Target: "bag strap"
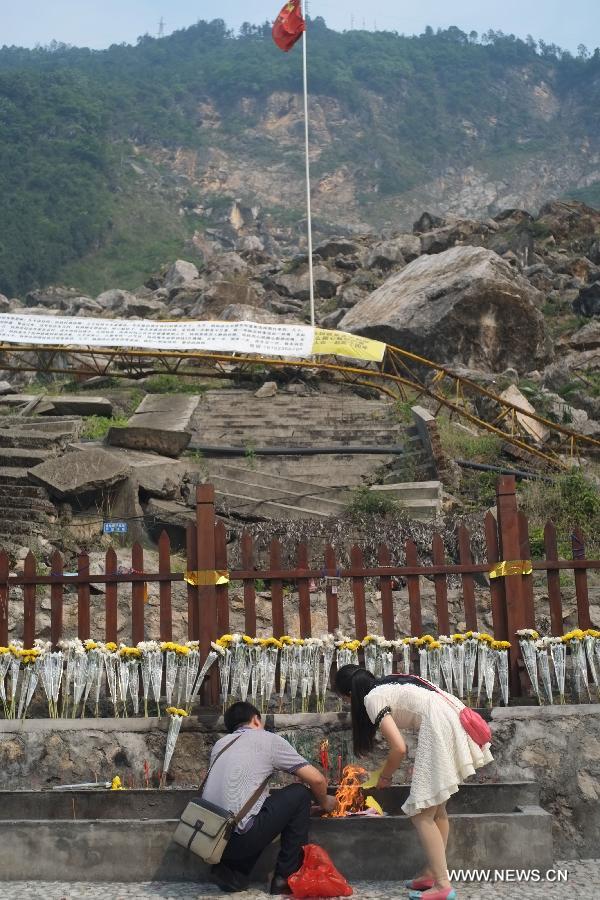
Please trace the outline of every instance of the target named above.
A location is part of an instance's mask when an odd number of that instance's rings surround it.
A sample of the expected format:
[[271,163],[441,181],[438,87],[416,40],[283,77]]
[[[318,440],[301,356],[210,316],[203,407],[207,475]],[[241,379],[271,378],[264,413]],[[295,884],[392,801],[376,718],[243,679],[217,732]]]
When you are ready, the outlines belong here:
[[430,682],[423,679],[419,676],[412,674],[411,675],[412,678],[418,681],[422,684],[426,685],[433,689],[433,691],[442,697],[452,708],[460,717],[461,710],[454,705],[449,699],[444,692],[440,690],[437,686]]
[[[257,789],[253,793],[249,799],[242,807],[233,820],[236,826],[246,815],[259,798],[263,791],[266,787],[272,775],[268,775],[263,781]],[[209,776],[217,761],[236,741],[240,739],[242,735],[240,734],[221,749],[210,766],[200,788],[201,796]]]
[[221,756],[241,737],[241,733],[231,741],[223,748],[219,752],[216,756],[209,768],[203,781],[200,787],[200,795],[202,795],[209,776],[216,763]]
[[263,781],[236,815],[233,820],[235,825],[239,824],[251,809],[259,798],[269,782],[271,775],[268,775]]

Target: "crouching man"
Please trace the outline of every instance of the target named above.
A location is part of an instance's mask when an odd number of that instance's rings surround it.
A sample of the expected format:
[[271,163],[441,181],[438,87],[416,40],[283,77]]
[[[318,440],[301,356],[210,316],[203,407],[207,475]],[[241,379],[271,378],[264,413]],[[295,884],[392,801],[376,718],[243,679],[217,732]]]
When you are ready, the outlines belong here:
[[333,812],[337,806],[335,798],[327,794],[327,783],[320,771],[310,764],[281,736],[265,731],[260,712],[249,702],[236,702],[225,712],[225,723],[228,734],[216,743],[211,753],[211,765],[219,753],[235,739],[235,745],[220,757],[212,767],[203,792],[204,799],[236,814],[265,780],[276,771],[284,771],[297,777],[301,783],[292,784],[270,794],[267,787],[245,817],[239,823],[229,841],[220,863],[212,867],[213,880],[226,892],[246,890],[252,870],[264,849],[280,835],[280,849],[270,890],[270,894],[291,894],[287,878],[300,868],[303,860],[303,847],[308,841],[311,805],[314,801],[325,812]]

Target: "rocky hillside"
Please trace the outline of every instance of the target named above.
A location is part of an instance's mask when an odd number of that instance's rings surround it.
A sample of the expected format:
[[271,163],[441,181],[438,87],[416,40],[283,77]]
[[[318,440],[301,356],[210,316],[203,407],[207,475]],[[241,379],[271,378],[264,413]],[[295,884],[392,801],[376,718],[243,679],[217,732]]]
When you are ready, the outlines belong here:
[[[508,209],[482,220],[421,215],[410,232],[394,231],[328,237],[315,246],[316,319],[325,328],[339,328],[374,337],[432,359],[500,389],[506,386],[499,377],[506,369],[541,413],[595,436],[600,430],[600,325],[600,212],[577,202],[554,202],[544,205],[536,218],[523,209]],[[247,320],[270,322],[308,322],[308,266],[306,254],[294,254],[284,234],[274,229],[260,213],[234,203],[228,208],[225,224],[196,241],[205,261],[201,271],[192,262],[180,260],[164,268],[132,292],[117,287],[86,297],[73,288],[51,287],[30,292],[22,299],[0,296],[0,310],[20,313],[86,316]],[[22,385],[34,375],[20,375],[15,380]]]
[[[199,24],[159,41],[145,36],[135,47],[115,46],[101,52],[56,45],[45,50],[0,49],[0,118],[3,136],[0,152],[0,188],[4,199],[0,222],[0,292],[15,294],[59,280],[96,293],[116,283],[131,289],[166,258],[185,255],[203,264],[202,238],[220,226],[235,199],[250,211],[260,207],[276,232],[297,243],[304,214],[300,54],[282,54],[272,43],[268,27],[246,26],[235,36],[219,21]],[[546,197],[567,195],[595,201],[600,183],[599,135],[600,53],[575,58],[557,48],[496,33],[466,35],[456,28],[409,38],[389,33],[333,32],[319,18],[310,23],[311,152],[316,225],[321,234],[409,226],[422,208],[459,216],[486,216],[512,206],[536,210]]]

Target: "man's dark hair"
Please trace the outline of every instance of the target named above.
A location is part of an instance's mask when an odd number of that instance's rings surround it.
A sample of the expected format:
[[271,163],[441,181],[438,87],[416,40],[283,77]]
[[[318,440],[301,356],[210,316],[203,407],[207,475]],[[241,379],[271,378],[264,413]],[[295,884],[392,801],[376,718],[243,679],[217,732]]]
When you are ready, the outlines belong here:
[[232,733],[240,727],[249,723],[256,716],[261,720],[261,713],[255,706],[250,703],[242,701],[238,701],[231,705],[226,711],[224,717],[225,726],[228,733]]

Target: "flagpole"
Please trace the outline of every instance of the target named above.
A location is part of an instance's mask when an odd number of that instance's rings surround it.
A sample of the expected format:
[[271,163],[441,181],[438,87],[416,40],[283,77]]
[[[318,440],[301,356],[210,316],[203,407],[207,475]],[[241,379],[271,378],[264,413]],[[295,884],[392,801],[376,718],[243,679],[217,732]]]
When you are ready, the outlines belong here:
[[[307,224],[308,246],[309,280],[310,311],[311,326],[315,327],[315,311],[313,265],[312,230],[310,181],[309,140],[308,117],[307,61],[307,34],[305,28],[302,39],[303,53],[303,84],[304,106],[305,138],[305,159],[306,181]],[[306,22],[306,0],[301,0],[302,15]]]

